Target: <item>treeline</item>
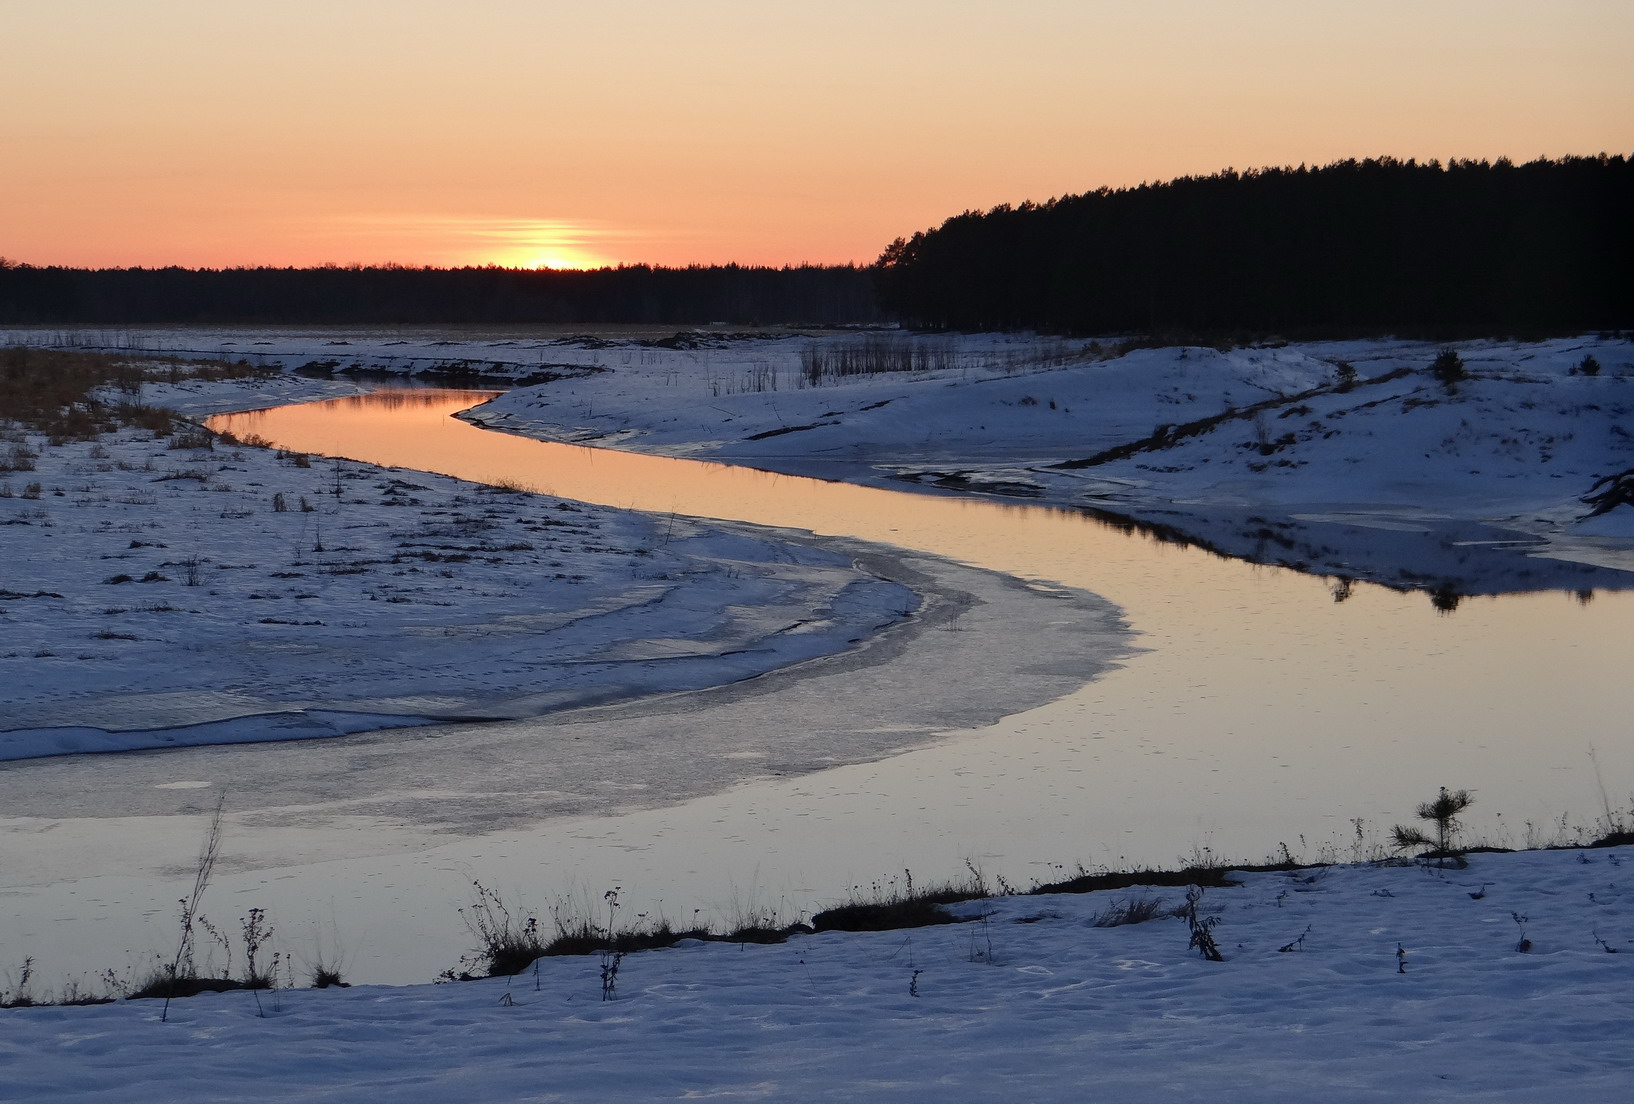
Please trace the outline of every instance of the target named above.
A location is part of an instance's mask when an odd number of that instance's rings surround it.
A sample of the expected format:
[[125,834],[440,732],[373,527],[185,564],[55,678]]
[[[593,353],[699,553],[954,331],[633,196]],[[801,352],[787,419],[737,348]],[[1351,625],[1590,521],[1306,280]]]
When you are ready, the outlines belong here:
[[1135,331],[1163,335],[1453,333],[1517,334],[1634,327],[1634,159],[1604,155],[1528,162],[1374,160],[1216,174],[965,213],[888,247],[874,267],[626,266],[585,271],[402,267],[75,269],[0,263],[0,324],[270,323],[865,324],[894,320],[933,329],[1109,333]]
[[1634,326],[1634,160],[1602,155],[1530,162],[1346,160],[1318,168],[1274,168],[1217,174],[965,213],[887,248],[879,262],[880,305],[914,326],[965,330],[1022,329],[1083,333],[1134,331],[1179,334],[1362,334],[1459,331],[1500,335]]
[[479,323],[841,324],[873,323],[880,320],[870,269],[853,266],[752,267],[735,265],[670,268],[639,265],[584,271],[507,269],[495,267],[421,268],[392,265],[306,268],[154,269],[75,269],[0,262],[0,322],[19,324],[117,324],[172,323],[238,324]]

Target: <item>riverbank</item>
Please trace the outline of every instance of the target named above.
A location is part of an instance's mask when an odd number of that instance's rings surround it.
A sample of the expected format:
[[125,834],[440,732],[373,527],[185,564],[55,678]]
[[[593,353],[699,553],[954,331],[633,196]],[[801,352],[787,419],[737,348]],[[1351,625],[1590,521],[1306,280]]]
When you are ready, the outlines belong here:
[[146,328],[114,332],[93,329],[12,332],[10,340],[158,350],[194,357],[217,356],[344,381],[379,373],[428,379],[508,381],[516,389],[470,416],[485,426],[543,439],[722,462],[869,485],[1000,496],[1106,513],[1155,533],[1261,563],[1456,597],[1533,590],[1622,589],[1634,578],[1634,505],[1589,517],[1599,480],[1634,469],[1634,341],[1613,333],[1532,342],[1487,340],[1454,343],[1460,367],[1444,380],[1434,368],[1441,345],[1388,339],[1209,347],[1048,338],[1024,334],[939,335],[635,330],[589,334],[558,328]]
[[[862,565],[857,557],[745,527],[582,506],[514,485],[475,485],[437,476],[260,447],[159,420],[74,439],[21,429],[9,432],[7,471],[0,479],[0,523],[7,527],[8,566],[0,676],[5,719],[0,758],[331,736],[404,725],[521,717],[637,696],[720,685],[839,651],[914,615],[919,601],[909,589]],[[346,389],[341,384],[276,377],[145,384],[121,400],[191,415]]]
[[706,345],[688,367],[672,363],[682,354],[623,361],[603,350],[612,371],[514,391],[468,416],[486,426],[538,437],[735,463],[864,484],[1001,496],[1095,511],[1238,558],[1343,578],[1463,596],[1535,590],[1624,589],[1634,582],[1634,505],[1595,515],[1588,499],[1611,476],[1634,469],[1634,344],[1622,337],[1464,342],[1452,347],[1458,367],[1445,379],[1434,368],[1442,346],[1395,340],[1301,343],[1220,349],[1194,346],[1123,349],[1021,336],[975,335],[956,337],[880,337]]

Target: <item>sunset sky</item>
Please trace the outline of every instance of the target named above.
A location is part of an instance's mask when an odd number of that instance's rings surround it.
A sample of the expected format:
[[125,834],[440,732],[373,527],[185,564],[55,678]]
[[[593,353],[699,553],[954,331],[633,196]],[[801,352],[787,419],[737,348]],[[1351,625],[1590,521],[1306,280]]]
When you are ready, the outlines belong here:
[[798,4],[772,0],[267,0],[0,0],[0,256],[37,265],[116,266],[362,263],[539,265],[870,262],[889,241],[963,210],[1220,169],[1382,155],[1449,159],[1634,152],[1634,4],[1615,0],[1363,0],[1159,0],[1107,3],[1090,0],[838,0]]

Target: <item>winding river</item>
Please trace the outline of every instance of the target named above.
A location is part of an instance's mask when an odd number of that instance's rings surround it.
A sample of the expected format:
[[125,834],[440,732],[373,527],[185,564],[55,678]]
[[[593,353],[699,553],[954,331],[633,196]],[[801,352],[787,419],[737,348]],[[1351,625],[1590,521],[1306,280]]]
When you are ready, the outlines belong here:
[[[277,889],[286,915],[345,946],[359,980],[417,982],[453,960],[462,938],[454,911],[475,876],[542,901],[621,887],[630,910],[661,910],[682,921],[696,908],[723,917],[773,913],[785,920],[909,867],[920,880],[958,874],[969,861],[1022,887],[1080,864],[1168,863],[1202,854],[1256,860],[1286,845],[1296,856],[1349,858],[1445,785],[1475,791],[1469,826],[1495,841],[1521,845],[1567,817],[1586,825],[1634,786],[1634,748],[1626,713],[1627,657],[1634,652],[1634,592],[1537,593],[1468,599],[1449,615],[1423,595],[1357,583],[1336,597],[1333,581],[1233,560],[1123,531],[1078,512],[985,499],[873,489],[726,466],[545,443],[480,429],[451,416],[487,398],[484,392],[429,390],[380,394],[215,418],[212,425],[300,450],[493,482],[505,479],[561,496],[628,508],[786,527],[926,552],[1028,580],[1090,591],[1120,606],[1139,650],[1108,674],[1057,700],[978,729],[948,732],[877,760],[732,782],[684,801],[609,815],[547,818],[525,829],[359,824],[353,837],[314,849],[298,812],[266,817],[253,854],[223,876],[221,892],[252,906]],[[160,925],[173,907],[174,887],[104,877],[82,887],[80,902],[134,896]],[[1051,661],[1022,647],[989,660],[1010,667]],[[170,839],[185,856],[198,826],[188,821]],[[235,756],[300,755],[269,746],[231,749]],[[935,695],[934,677],[903,694]],[[846,701],[801,706],[844,712]]]
[[[1538,821],[1567,812],[1592,820],[1601,804],[1590,747],[1613,794],[1634,784],[1634,761],[1622,699],[1634,635],[1634,594],[1600,591],[1590,602],[1558,591],[1468,599],[1452,614],[1439,613],[1425,595],[1358,583],[1340,603],[1331,581],[1283,569],[1256,566],[1128,533],[1074,511],[984,499],[880,490],[721,465],[540,442],[478,429],[449,415],[485,399],[483,393],[427,391],[338,400],[222,418],[218,427],[261,434],[284,446],[483,481],[514,480],[557,495],[617,506],[802,529],[917,549],[1009,574],[1090,590],[1120,605],[1146,650],[1117,672],[1044,709],[1012,719],[968,742],[982,764],[960,770],[962,797],[922,795],[932,804],[954,801],[991,829],[956,832],[969,848],[1015,855],[1014,825],[1047,822],[1071,806],[1102,809],[1101,830],[1070,842],[1024,830],[1032,858],[1116,859],[1128,837],[1165,839],[1155,858],[1172,859],[1177,840],[1155,822],[1183,826],[1189,843],[1228,832],[1233,850],[1270,848],[1296,825],[1308,836],[1341,833],[1349,820],[1399,818],[1441,784],[1474,789],[1491,817]],[[1034,775],[1025,766],[1043,729],[1058,759]],[[1031,776],[1018,792],[982,797],[1020,771]]]

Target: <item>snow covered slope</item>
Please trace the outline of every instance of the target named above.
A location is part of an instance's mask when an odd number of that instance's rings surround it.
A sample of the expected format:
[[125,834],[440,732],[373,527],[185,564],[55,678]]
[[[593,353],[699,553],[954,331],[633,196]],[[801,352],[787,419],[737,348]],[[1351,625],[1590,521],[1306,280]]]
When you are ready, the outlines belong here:
[[[1431,370],[1440,348],[1400,341],[1324,343],[1220,350],[1195,347],[1137,349],[1109,359],[1088,345],[994,337],[899,339],[904,350],[928,342],[924,369],[808,379],[812,346],[785,342],[731,345],[685,372],[669,358],[616,366],[613,371],[514,391],[471,415],[484,424],[525,434],[677,455],[703,456],[796,473],[1019,496],[1132,516],[1235,555],[1398,585],[1449,583],[1457,592],[1629,585],[1593,568],[1633,569],[1634,506],[1591,518],[1583,499],[1602,479],[1634,468],[1634,345],[1625,340],[1575,339],[1534,343],[1472,342],[1457,346],[1467,378],[1447,384]],[[756,364],[773,365],[776,391]]]

